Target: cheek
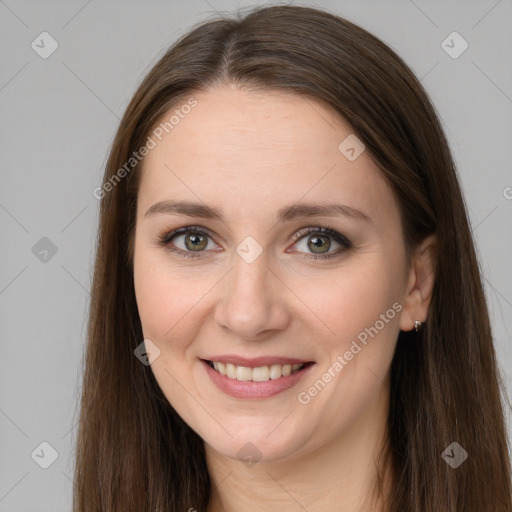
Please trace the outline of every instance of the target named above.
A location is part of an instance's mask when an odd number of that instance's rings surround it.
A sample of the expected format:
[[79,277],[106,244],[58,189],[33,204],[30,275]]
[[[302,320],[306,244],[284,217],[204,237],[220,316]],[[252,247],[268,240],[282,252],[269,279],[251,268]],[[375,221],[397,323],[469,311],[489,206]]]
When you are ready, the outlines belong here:
[[197,311],[195,307],[203,294],[192,281],[190,276],[169,266],[162,257],[142,248],[139,252],[136,251],[134,261],[134,282],[137,304],[144,337],[156,344],[160,351],[159,355],[151,365],[151,369],[158,384],[167,399],[187,423],[194,424],[198,421],[194,414],[194,401],[190,401],[189,394],[182,391],[186,389],[196,394],[191,376],[191,369],[194,358],[192,353],[193,341],[201,324],[194,315]]
[[203,288],[207,285],[187,276],[184,270],[173,269],[165,260],[146,251],[136,249],[136,256],[134,260],[134,284],[137,304],[142,326],[144,337],[150,339],[166,350],[178,351],[184,348],[191,336],[190,329],[196,324],[192,322],[194,309],[204,294]]
[[[315,276],[305,275],[301,278],[296,278],[291,288],[304,305],[304,314],[312,318],[311,323],[318,327],[318,335],[328,343],[330,353],[344,349],[346,344],[379,321],[382,314],[386,316],[386,325],[398,325],[398,315],[391,305],[401,299],[402,284],[399,255],[395,255],[395,261],[389,261],[380,254],[375,253],[364,258],[356,259],[336,269]],[[382,327],[380,321],[377,327]]]
[[373,258],[367,257],[363,265],[348,265],[329,277],[314,280],[315,286],[311,286],[311,279],[296,287],[297,293],[318,317],[317,322],[319,347],[323,354],[317,374],[301,388],[303,403],[307,402],[311,412],[323,416],[334,430],[347,425],[363,412],[382,389],[392,359],[399,330],[399,318],[402,280],[399,253],[388,260],[381,255]]

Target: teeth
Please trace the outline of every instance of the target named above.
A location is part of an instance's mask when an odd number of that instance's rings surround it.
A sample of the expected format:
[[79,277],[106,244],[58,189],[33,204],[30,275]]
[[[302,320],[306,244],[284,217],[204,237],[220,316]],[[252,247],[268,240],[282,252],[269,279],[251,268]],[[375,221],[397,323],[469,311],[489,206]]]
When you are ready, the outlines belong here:
[[257,382],[261,382],[269,380],[270,376],[269,366],[264,366],[262,367],[253,368],[251,374],[252,380]]
[[237,366],[236,369],[236,379],[242,381],[247,381],[252,380],[252,369],[247,367]]
[[283,376],[287,376],[297,371],[302,368],[305,364],[288,364],[282,365],[276,364],[269,366],[256,367],[254,368],[239,366],[229,363],[213,362],[214,369],[222,375],[226,376],[231,379],[242,381],[249,381],[262,382],[267,381],[270,379],[274,380]]
[[226,376],[232,379],[236,379],[236,366],[232,364],[228,363],[227,365],[226,363]]
[[270,368],[269,375],[270,379],[276,379],[281,377],[282,375],[282,366],[280,365],[271,365]]

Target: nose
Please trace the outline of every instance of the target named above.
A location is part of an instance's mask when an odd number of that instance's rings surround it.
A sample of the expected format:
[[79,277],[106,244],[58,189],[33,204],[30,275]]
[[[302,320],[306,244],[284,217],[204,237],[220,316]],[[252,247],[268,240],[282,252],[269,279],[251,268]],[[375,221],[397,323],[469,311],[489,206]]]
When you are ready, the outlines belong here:
[[234,266],[224,280],[224,285],[215,312],[215,320],[224,330],[228,330],[239,339],[254,341],[262,340],[275,335],[280,331],[286,329],[290,322],[290,315],[286,306],[285,297],[287,289],[283,282],[269,266],[265,251],[255,261],[248,263],[236,255]]

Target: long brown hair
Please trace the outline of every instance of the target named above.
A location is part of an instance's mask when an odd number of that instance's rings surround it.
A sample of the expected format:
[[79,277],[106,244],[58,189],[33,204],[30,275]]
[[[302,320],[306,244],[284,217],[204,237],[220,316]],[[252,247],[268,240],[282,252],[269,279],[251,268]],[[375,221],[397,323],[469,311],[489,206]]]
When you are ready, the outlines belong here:
[[[436,114],[421,84],[403,61],[379,39],[346,20],[320,10],[295,6],[273,6],[254,9],[239,19],[221,18],[202,23],[175,43],[146,76],[128,106],[116,134],[105,171],[100,210],[100,219],[76,449],[74,512],[168,512],[206,509],[211,488],[201,438],[173,411],[154,378],[150,367],[142,364],[133,354],[143,338],[135,297],[132,268],[133,237],[140,163],[127,168],[126,164],[145,143],[156,121],[169,109],[216,84],[230,83],[253,89],[286,91],[326,103],[348,121],[390,183],[400,206],[406,245],[410,250],[432,232],[438,236],[438,256],[434,289],[427,323],[417,336],[401,332],[392,364],[389,421],[390,462],[395,478],[388,504],[389,512],[510,512],[512,508],[510,464],[498,371],[480,272],[466,210],[450,151]],[[454,441],[469,453],[467,460],[455,470],[440,455]]]

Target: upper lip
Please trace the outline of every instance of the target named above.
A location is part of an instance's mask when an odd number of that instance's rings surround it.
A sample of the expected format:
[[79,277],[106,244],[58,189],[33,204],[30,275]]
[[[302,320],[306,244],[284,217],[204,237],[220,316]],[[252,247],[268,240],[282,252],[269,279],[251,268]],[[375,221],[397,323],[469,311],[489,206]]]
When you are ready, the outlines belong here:
[[275,364],[285,365],[286,364],[301,364],[313,361],[302,359],[278,356],[262,356],[253,358],[249,358],[236,355],[217,355],[215,356],[209,356],[204,358],[204,360],[215,362],[220,362],[234,364],[234,365],[252,368],[265,366],[269,366]]

